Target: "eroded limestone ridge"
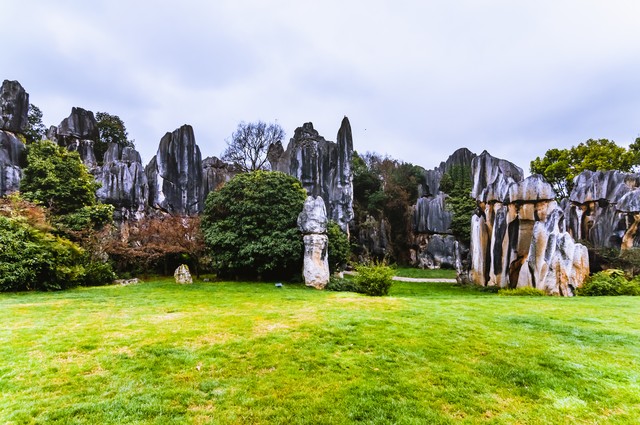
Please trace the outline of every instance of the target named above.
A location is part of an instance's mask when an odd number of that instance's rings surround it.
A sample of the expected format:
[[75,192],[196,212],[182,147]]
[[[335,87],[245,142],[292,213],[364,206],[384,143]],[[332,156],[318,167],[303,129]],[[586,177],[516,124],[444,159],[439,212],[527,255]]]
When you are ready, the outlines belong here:
[[589,261],[587,249],[583,244],[577,243],[566,229],[564,211],[558,206],[553,189],[540,175],[534,175],[522,180],[522,171],[511,162],[492,157],[486,150],[472,161],[473,189],[472,193],[478,204],[477,214],[472,217],[470,270],[467,279],[484,286],[497,286],[503,288],[534,287],[554,295],[572,296],[589,274]]
[[0,197],[18,190],[22,176],[22,167],[25,154],[25,145],[18,137],[26,130],[28,122],[29,95],[18,81],[4,80],[0,90]]
[[351,163],[353,155],[353,143],[351,127],[348,118],[344,117],[337,135],[337,142],[328,141],[315,130],[311,122],[306,123],[301,127],[297,127],[285,151],[279,141],[270,147],[268,156],[272,169],[284,172],[297,178],[310,196],[319,196],[325,200],[328,217],[339,224],[343,231],[348,232],[348,225],[353,219],[353,189]]

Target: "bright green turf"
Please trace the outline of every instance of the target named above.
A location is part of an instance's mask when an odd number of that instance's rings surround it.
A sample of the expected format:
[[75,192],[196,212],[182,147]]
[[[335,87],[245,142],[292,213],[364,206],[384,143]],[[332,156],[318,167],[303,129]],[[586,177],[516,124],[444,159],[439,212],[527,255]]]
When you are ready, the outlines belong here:
[[291,284],[277,290],[273,284],[237,283],[202,283],[180,287],[167,280],[126,287],[99,287],[55,293],[0,294],[0,423],[120,424],[233,423],[319,424],[361,423],[384,424],[490,423],[503,424],[636,424],[640,416],[640,297],[595,298],[503,297],[446,284],[395,283],[388,297],[374,298],[348,293],[322,292]]

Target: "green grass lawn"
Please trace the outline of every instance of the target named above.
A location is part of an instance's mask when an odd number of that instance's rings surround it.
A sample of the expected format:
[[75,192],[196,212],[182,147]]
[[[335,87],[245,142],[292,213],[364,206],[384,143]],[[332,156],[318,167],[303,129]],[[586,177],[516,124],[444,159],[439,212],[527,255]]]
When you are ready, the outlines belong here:
[[278,290],[273,284],[237,283],[201,283],[180,287],[166,279],[134,286],[89,288],[55,293],[0,294],[0,423],[121,424],[291,423],[328,424],[352,423],[389,424],[487,423],[498,424],[637,424],[640,418],[640,297],[561,298],[553,297],[506,297],[448,284],[394,283],[389,297],[375,298],[349,293],[318,291],[292,284]]
[[457,275],[455,270],[451,269],[423,269],[411,267],[398,267],[394,268],[396,276],[414,278],[440,278],[455,279]]

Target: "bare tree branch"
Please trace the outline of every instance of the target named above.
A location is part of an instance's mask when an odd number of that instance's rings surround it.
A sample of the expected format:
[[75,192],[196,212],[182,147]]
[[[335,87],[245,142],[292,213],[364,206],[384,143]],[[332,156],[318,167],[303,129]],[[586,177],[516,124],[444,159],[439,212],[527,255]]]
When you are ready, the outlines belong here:
[[269,169],[269,165],[267,161],[267,152],[270,145],[284,139],[285,134],[282,128],[277,124],[259,121],[254,123],[249,123],[241,122],[238,126],[237,130],[232,134],[231,140],[227,140],[227,147],[222,156],[222,160],[232,163],[242,171],[247,172],[263,169]]

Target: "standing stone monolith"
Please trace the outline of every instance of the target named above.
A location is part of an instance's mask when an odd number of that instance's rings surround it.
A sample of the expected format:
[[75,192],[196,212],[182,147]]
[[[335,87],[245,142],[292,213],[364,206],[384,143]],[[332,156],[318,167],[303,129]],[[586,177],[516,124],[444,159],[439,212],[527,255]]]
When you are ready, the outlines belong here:
[[184,264],[182,264],[175,270],[174,275],[175,280],[177,284],[192,284],[193,282],[188,266]]
[[319,289],[324,289],[329,282],[330,276],[328,257],[328,238],[326,234],[327,218],[325,204],[323,200],[320,196],[316,197],[308,196],[305,202],[302,211],[298,217],[298,228],[304,234],[303,238],[305,247],[303,262],[303,275],[306,285]]

